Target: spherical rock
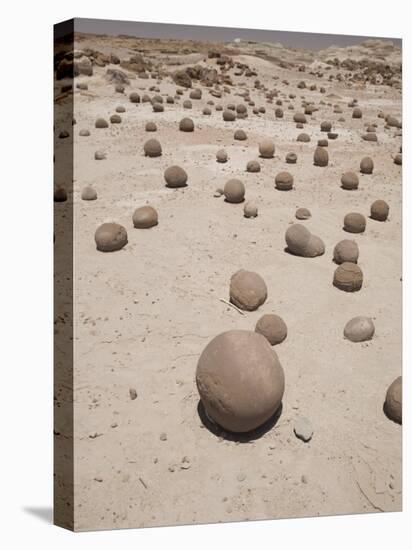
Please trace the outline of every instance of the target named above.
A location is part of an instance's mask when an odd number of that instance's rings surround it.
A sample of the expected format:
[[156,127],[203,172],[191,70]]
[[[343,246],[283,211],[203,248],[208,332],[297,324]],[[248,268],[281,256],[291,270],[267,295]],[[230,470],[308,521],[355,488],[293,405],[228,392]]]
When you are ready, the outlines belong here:
[[110,116],[110,121],[112,124],[121,123],[121,118],[119,114],[114,114]]
[[95,122],[95,127],[98,128],[108,128],[108,123],[105,119],[101,118],[98,118]]
[[327,139],[319,139],[317,143],[318,147],[328,147],[329,144]]
[[179,130],[185,132],[190,132],[194,131],[194,124],[192,119],[186,117],[181,120],[179,124]]
[[145,205],[136,209],[132,217],[134,228],[150,228],[158,224],[158,214],[155,208],[149,205]]
[[244,217],[248,218],[252,218],[257,217],[258,213],[258,209],[255,203],[254,203],[250,201],[246,203],[245,202],[244,211]]
[[278,107],[275,111],[275,117],[278,118],[283,118],[284,114],[283,109],[279,108]]
[[352,118],[356,118],[357,119],[362,118],[362,112],[360,108],[356,107],[353,110],[352,114]]
[[349,262],[345,262],[339,265],[335,271],[333,281],[333,285],[339,289],[348,292],[354,292],[360,290],[362,286],[363,280],[363,274],[361,270],[357,264]]
[[200,100],[202,97],[202,93],[201,89],[193,89],[190,93],[189,95],[190,99],[196,100]]
[[125,246],[128,242],[126,229],[119,224],[115,223],[104,223],[96,230],[95,235],[95,239],[96,245],[98,250],[104,252],[109,252],[119,250]]
[[372,203],[371,208],[371,212],[370,217],[375,220],[380,221],[386,221],[387,218],[389,213],[389,205],[383,200],[377,200]]
[[402,165],[402,153],[399,153],[395,155],[394,160],[394,164],[398,165]]
[[357,175],[353,172],[346,172],[342,175],[341,180],[341,185],[343,189],[348,190],[354,190],[358,189],[359,183],[359,179]]
[[217,162],[222,163],[226,163],[228,159],[228,155],[226,151],[224,149],[220,149],[216,154],[216,158]]
[[136,92],[132,92],[131,94],[130,92],[129,98],[130,102],[135,103],[140,103],[140,97],[138,93]]
[[160,103],[156,102],[153,102],[152,104],[152,108],[153,112],[164,112],[164,105]]
[[202,112],[204,114],[202,115],[210,116],[211,114],[212,113],[210,108],[209,107],[205,107]]
[[236,118],[236,113],[231,110],[227,109],[223,111],[222,116],[224,121],[234,121]]
[[120,105],[116,107],[115,110],[118,113],[124,113],[126,110],[124,106]]
[[289,154],[288,152],[285,158],[286,162],[286,163],[291,164],[296,164],[297,160],[297,156],[295,153],[291,152]]
[[300,142],[307,143],[305,142],[310,142],[310,136],[306,133],[302,133],[297,136],[297,141]]
[[369,157],[363,157],[360,163],[360,172],[364,174],[371,174],[373,173],[374,165],[373,160]]
[[375,327],[373,322],[371,318],[363,316],[358,316],[348,321],[344,328],[344,337],[349,340],[353,342],[361,342],[371,340],[375,332]]
[[90,131],[87,129],[81,129],[79,132],[79,136],[86,137],[90,136]]
[[145,131],[148,132],[152,132],[157,131],[157,126],[155,122],[150,121],[146,123],[145,127]]
[[285,235],[288,251],[295,255],[306,257],[314,257],[322,255],[324,253],[325,249],[323,241],[317,236],[311,234],[309,230],[304,225],[298,224],[292,224],[287,230]]
[[314,154],[314,164],[315,166],[324,167],[328,165],[329,158],[328,153],[326,149],[322,147],[317,147]]
[[187,182],[188,176],[185,170],[179,166],[174,165],[167,168],[164,173],[164,178],[166,182],[166,186],[172,188],[177,188],[186,186]]
[[344,239],[336,244],[333,253],[333,258],[336,264],[341,264],[345,262],[357,263],[359,255],[359,249],[357,244],[355,241]]
[[299,123],[304,124],[307,122],[306,116],[302,113],[295,113],[293,119],[295,123]]
[[154,139],[149,139],[144,145],[144,152],[145,156],[152,157],[157,157],[162,155],[162,149],[160,144],[158,140]]
[[262,158],[273,158],[275,151],[275,145],[273,141],[269,139],[264,139],[263,141],[259,143],[259,153]]
[[85,186],[87,187],[84,187],[81,193],[81,199],[84,200],[88,201],[92,201],[97,199],[97,193],[95,189],[90,186]]
[[260,172],[261,168],[259,162],[255,160],[252,160],[247,163],[247,167],[246,168],[247,172],[254,173]]
[[399,424],[402,424],[402,375],[394,380],[387,390],[386,396],[384,404],[384,411],[387,417],[391,420]]
[[245,192],[245,186],[240,180],[236,179],[231,179],[224,185],[224,193],[226,201],[232,203],[239,203],[244,200]]
[[303,208],[299,208],[296,210],[295,217],[299,220],[306,220],[310,218],[311,217],[311,213],[307,208],[301,207]]
[[105,160],[106,158],[106,152],[102,150],[97,150],[99,151],[96,151],[94,156],[95,160]]
[[247,135],[245,131],[240,129],[239,129],[235,131],[234,135],[234,139],[242,141],[247,139]]
[[255,332],[263,335],[269,342],[273,346],[278,344],[282,342],[286,339],[287,335],[287,327],[285,323],[282,318],[274,314],[264,314],[258,321],[255,328]]
[[344,218],[344,230],[351,233],[361,233],[365,231],[366,225],[366,217],[359,213],[348,213]]
[[283,172],[278,173],[275,178],[275,185],[278,190],[286,191],[292,189],[294,181],[293,177],[290,173],[286,171],[281,171]]
[[325,121],[321,123],[320,128],[322,132],[330,132],[332,128],[332,123],[327,121]]
[[215,337],[205,348],[200,357],[196,372],[196,384],[206,412],[211,419],[228,431],[239,433],[244,433],[256,429],[272,417],[280,407],[284,391],[284,372],[276,354],[263,336],[255,332],[242,330],[231,330]]
[[188,109],[192,109],[192,102],[189,100],[185,100],[183,103],[183,108]]
[[264,303],[267,297],[267,288],[265,282],[261,276],[254,272],[243,270],[238,271],[231,277],[230,284],[230,302],[232,303],[242,310],[251,311],[255,310]]

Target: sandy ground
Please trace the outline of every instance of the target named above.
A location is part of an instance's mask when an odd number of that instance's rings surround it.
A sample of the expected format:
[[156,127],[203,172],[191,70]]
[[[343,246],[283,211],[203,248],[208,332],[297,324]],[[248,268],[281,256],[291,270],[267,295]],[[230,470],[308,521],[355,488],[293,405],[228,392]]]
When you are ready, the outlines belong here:
[[[188,91],[176,105],[165,105],[164,113],[153,113],[150,104],[131,105],[128,92],[148,93],[155,80],[132,80],[123,96],[102,78],[107,68],[95,68],[93,76],[75,78],[88,83],[88,92],[75,91],[74,163],[74,320],[75,529],[85,530],[312,516],[401,510],[401,427],[385,418],[382,407],[387,387],[401,372],[401,168],[392,162],[402,143],[377,115],[379,110],[401,116],[400,92],[379,86],[355,89],[326,81],[327,94],[295,88],[301,79],[322,85],[322,81],[255,57],[239,57],[257,70],[259,79],[284,100],[284,119],[274,119],[275,104],[267,104],[263,92],[249,88],[257,106],[266,105],[266,114],[237,121],[225,124],[220,111],[204,117],[202,110],[209,99],[222,104],[243,102],[236,94],[244,77],[235,77],[230,95],[214,100],[204,88],[202,101],[193,100],[192,110],[181,107]],[[286,385],[281,416],[273,427],[250,441],[210,431],[199,417],[195,372],[199,354],[214,336],[229,329],[252,329],[264,313],[278,313],[288,325],[288,337],[276,350],[285,371]],[[229,299],[229,277],[240,268],[256,271],[267,281],[268,299],[258,310],[242,315],[219,299]],[[354,238],[359,245],[364,284],[359,293],[345,293],[333,287],[333,246],[343,238]],[[313,260],[286,254],[284,235],[298,207],[309,207],[313,217],[304,224],[325,241],[326,254]],[[371,202],[380,197],[390,204],[390,217],[384,224],[368,218],[365,234],[351,235],[342,230],[343,215],[356,210],[368,216]],[[104,254],[95,249],[94,230],[104,221],[116,221],[127,228],[129,243],[120,252]],[[256,201],[260,212],[256,219],[243,218],[243,204],[229,204],[213,195],[231,177],[239,177],[246,185],[246,200]],[[373,317],[377,331],[372,341],[355,345],[342,337],[346,321],[359,314]],[[339,138],[329,142],[329,165],[325,168],[313,167],[313,154],[322,120],[331,120]],[[340,189],[340,177],[345,170],[359,171],[360,158],[369,155],[375,160],[374,175],[360,175],[359,191],[350,192]],[[135,208],[149,202],[159,212],[159,225],[149,230],[134,230],[131,217]],[[260,159],[262,170],[257,175],[245,172],[247,161],[258,158],[258,142],[266,136],[275,139],[275,159]],[[188,188],[173,190],[164,187],[163,171],[172,164],[182,165],[188,173]],[[292,120],[294,112],[300,111],[301,95],[316,102],[325,101],[300,131]],[[309,418],[315,428],[312,440],[305,444],[293,435],[294,421],[301,416]],[[274,188],[274,175],[283,169],[293,173],[295,190],[281,193]],[[122,123],[98,130],[93,125],[98,116],[108,119],[118,105],[125,105]],[[164,154],[158,159],[143,156],[143,142],[152,137],[160,140]],[[360,139],[366,122],[377,122],[378,143],[367,143]],[[80,192],[85,185],[92,185],[98,192],[98,201],[81,201]],[[195,133],[178,132],[178,122],[186,115],[195,121]],[[356,96],[364,117],[355,121],[347,104]],[[162,95],[173,94],[177,86],[167,79],[158,84]],[[216,151],[224,146],[230,157],[226,165],[215,162]],[[240,127],[248,133],[247,142],[234,141],[233,132]],[[144,124],[151,119],[159,125],[156,133],[145,133]],[[292,151],[298,154],[297,165],[285,164],[285,154]],[[296,92],[295,111],[287,110],[287,94]],[[311,135],[311,143],[296,143],[296,136],[303,131]],[[99,149],[107,152],[107,160],[94,161],[94,152]],[[344,114],[335,114],[328,102],[341,104]],[[81,128],[90,129],[90,137],[78,136]],[[130,399],[129,388],[137,389],[137,399]],[[341,99],[327,99],[329,93],[338,94]],[[63,146],[58,144],[55,156],[62,154]]]

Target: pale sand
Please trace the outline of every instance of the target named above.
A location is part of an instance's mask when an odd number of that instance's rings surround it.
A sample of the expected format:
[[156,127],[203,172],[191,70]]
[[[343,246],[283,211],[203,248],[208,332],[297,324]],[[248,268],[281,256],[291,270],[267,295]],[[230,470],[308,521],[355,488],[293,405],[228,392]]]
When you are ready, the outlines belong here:
[[[131,90],[146,94],[156,80],[132,80],[123,96],[102,78],[107,68],[94,67],[94,76],[74,79],[89,83],[89,92],[75,90],[74,165],[75,244],[75,528],[81,530],[218,522],[401,510],[401,427],[385,418],[382,408],[387,387],[401,371],[401,169],[392,160],[402,141],[393,128],[384,131],[384,120],[376,117],[379,110],[401,117],[400,91],[378,86],[348,88],[344,83],[332,83],[295,70],[282,69],[268,61],[249,55],[233,58],[254,67],[262,84],[279,90],[285,118],[274,119],[275,101],[268,105],[262,91],[252,89],[254,78],[233,77],[235,85],[221,100],[210,96],[207,88],[189,111],[181,106],[188,92],[174,105],[165,105],[165,113],[153,113],[150,103],[134,105],[127,100]],[[275,349],[285,370],[286,386],[280,420],[259,439],[246,443],[220,438],[203,426],[197,411],[199,398],[195,383],[196,362],[205,345],[218,333],[237,328],[253,330],[261,314],[279,313],[288,325],[288,339]],[[256,271],[267,281],[269,299],[256,311],[242,315],[219,300],[228,298],[230,275],[242,268]],[[333,246],[346,237],[357,241],[365,283],[360,291],[350,295],[333,287]],[[325,241],[326,254],[314,259],[295,257],[286,253],[284,235],[298,207],[309,207],[313,217],[303,224]],[[201,115],[209,98],[223,105],[243,102],[236,94],[240,82],[248,82],[251,98],[268,112],[258,117],[250,111],[247,119],[224,124],[221,112]],[[368,216],[371,203],[380,197],[390,204],[390,216],[384,224],[368,218],[366,232],[358,236],[342,231],[343,215],[354,210]],[[119,252],[103,254],[95,249],[94,230],[104,221],[116,221],[127,228],[129,243]],[[256,201],[260,212],[256,219],[243,218],[243,204],[231,205],[212,195],[231,177],[239,177],[246,185],[246,200]],[[356,345],[342,338],[345,322],[358,314],[373,317],[377,331],[372,341]],[[329,167],[312,166],[316,140],[327,136],[318,129],[322,120],[331,120],[339,138],[328,143]],[[359,191],[350,192],[340,189],[340,177],[345,170],[359,171],[359,161],[368,154],[375,161],[374,175],[360,175]],[[321,104],[302,130],[297,129],[291,117],[300,110],[301,98],[342,104],[343,114],[333,114],[333,107]],[[159,211],[159,225],[149,230],[134,230],[132,220],[134,209],[149,202]],[[258,142],[266,136],[275,139],[275,159],[259,159],[262,169],[258,174],[245,173],[247,161],[258,158]],[[189,176],[187,189],[170,190],[164,186],[163,171],[173,163],[184,167]],[[300,416],[309,417],[315,430],[312,440],[306,444],[294,437],[293,423]],[[294,174],[295,190],[281,193],[274,188],[274,175],[284,169]],[[127,107],[121,122],[102,130],[93,128],[97,117],[109,118],[118,104]],[[164,153],[160,158],[145,158],[142,145],[149,138],[160,139]],[[366,121],[377,122],[378,144],[360,140]],[[178,122],[186,115],[195,120],[195,133],[178,132]],[[327,94],[295,88],[300,80],[326,86]],[[97,189],[98,201],[81,201],[80,192],[87,184]],[[364,117],[355,121],[347,104],[356,96]],[[162,95],[175,93],[176,85],[166,78],[159,84]],[[227,164],[216,163],[215,153],[224,146],[230,155]],[[233,132],[242,127],[248,134],[247,142],[233,141]],[[156,121],[159,131],[147,134],[143,127],[148,120]],[[298,154],[297,165],[285,164],[285,154],[292,151]],[[303,131],[311,135],[311,143],[296,143],[296,136]],[[295,111],[287,110],[287,94],[296,93]],[[94,161],[94,152],[100,148],[107,152],[107,160]],[[91,137],[79,137],[81,128],[89,128]],[[136,388],[138,397],[131,401],[128,388]],[[58,144],[56,155],[63,154],[64,144]],[[340,100],[326,97],[331,93],[339,94]],[[168,440],[159,440],[164,431]]]

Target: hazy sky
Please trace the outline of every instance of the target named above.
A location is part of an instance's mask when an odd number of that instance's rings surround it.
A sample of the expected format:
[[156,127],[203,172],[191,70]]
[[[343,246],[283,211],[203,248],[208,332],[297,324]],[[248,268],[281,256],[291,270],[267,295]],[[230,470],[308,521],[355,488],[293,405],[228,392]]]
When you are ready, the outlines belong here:
[[[377,38],[369,36],[337,35],[268,30],[261,30],[234,28],[200,26],[123,21],[75,18],[75,30],[79,32],[116,35],[121,34],[130,35],[145,38],[193,39],[203,41],[230,41],[236,38],[265,42],[278,42],[290,47],[303,48],[316,50],[326,48],[331,45],[344,46],[356,44],[369,38]],[[401,48],[401,39],[386,37],[397,45]]]

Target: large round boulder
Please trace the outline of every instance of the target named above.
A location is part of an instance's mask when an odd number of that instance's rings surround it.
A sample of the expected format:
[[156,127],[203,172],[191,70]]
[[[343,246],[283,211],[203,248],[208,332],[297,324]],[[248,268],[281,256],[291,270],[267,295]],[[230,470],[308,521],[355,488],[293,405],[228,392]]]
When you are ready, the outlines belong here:
[[231,179],[224,185],[224,193],[226,201],[232,203],[239,203],[243,201],[245,196],[245,186],[240,180],[236,179]]
[[259,144],[259,153],[262,158],[273,158],[275,151],[275,145],[273,141],[269,139],[263,139]]
[[95,239],[97,250],[104,252],[110,252],[119,250],[125,246],[128,241],[126,229],[122,225],[115,223],[104,223],[95,231]]
[[258,321],[255,327],[255,331],[263,335],[269,342],[273,346],[278,344],[282,342],[286,339],[287,335],[287,328],[286,324],[282,318],[277,315],[273,314],[264,314]]
[[363,280],[363,273],[358,265],[350,262],[345,262],[339,265],[335,271],[333,281],[333,285],[339,289],[348,292],[354,292],[360,290],[362,286]]
[[358,189],[359,183],[359,179],[357,175],[353,172],[349,171],[344,173],[341,178],[341,185],[342,189],[349,190],[354,190]]
[[155,139],[149,139],[144,145],[144,152],[145,156],[152,157],[157,157],[162,155],[162,150],[161,145],[159,141]]
[[366,217],[359,213],[353,212],[345,215],[344,220],[344,230],[351,233],[361,233],[365,231],[366,225]]
[[194,125],[193,120],[187,117],[186,117],[182,119],[179,124],[179,130],[185,132],[190,132],[194,131]]
[[399,424],[402,424],[402,375],[394,380],[387,390],[386,396],[384,404],[384,411],[387,417],[391,420]]
[[324,167],[328,165],[329,160],[329,156],[327,150],[323,147],[318,147],[315,149],[314,156],[314,164],[315,166]]
[[370,217],[375,220],[380,221],[386,221],[388,217],[389,211],[389,206],[386,202],[386,201],[378,199],[372,203]]
[[374,165],[372,158],[368,157],[363,157],[360,163],[360,172],[364,174],[371,174],[373,173]]
[[325,248],[323,241],[318,236],[314,235],[302,224],[292,224],[287,230],[285,236],[288,251],[295,255],[305,257],[316,257],[324,254]]
[[265,282],[261,276],[254,272],[243,270],[238,271],[231,277],[230,284],[230,301],[240,309],[248,311],[254,311],[261,305],[264,303],[267,297],[267,287]]
[[204,407],[208,417],[226,430],[237,433],[244,433],[256,429],[270,419],[280,407],[284,391],[284,372],[277,356],[266,339],[262,335],[255,332],[242,330],[232,330],[218,335],[206,346],[199,359],[196,372],[196,383]]
[[292,189],[294,181],[293,177],[290,173],[286,171],[283,171],[278,173],[275,177],[275,185],[276,189],[283,191],[287,191]]
[[358,246],[356,242],[348,239],[344,239],[336,244],[333,253],[333,258],[335,262],[340,265],[345,262],[357,263],[359,255],[359,250]]
[[149,205],[145,205],[136,209],[132,217],[134,228],[150,228],[158,224],[158,214],[155,208]]
[[173,188],[186,187],[187,183],[188,176],[185,170],[179,166],[174,165],[167,168],[164,173],[164,178],[166,182],[167,187]]

